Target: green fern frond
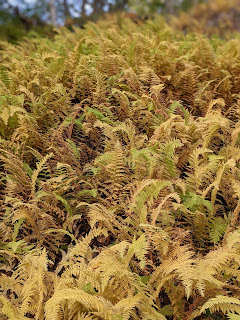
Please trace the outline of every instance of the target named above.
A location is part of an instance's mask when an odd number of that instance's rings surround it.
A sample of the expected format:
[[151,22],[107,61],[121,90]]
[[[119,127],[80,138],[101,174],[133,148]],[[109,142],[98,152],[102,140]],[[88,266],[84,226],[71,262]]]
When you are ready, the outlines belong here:
[[175,151],[175,149],[181,147],[182,145],[181,141],[177,139],[165,143],[165,144],[160,146],[160,151],[162,154],[163,162],[165,166],[166,173],[170,175],[171,177],[175,177],[177,176],[175,162],[177,160],[173,159],[177,156],[174,155]]

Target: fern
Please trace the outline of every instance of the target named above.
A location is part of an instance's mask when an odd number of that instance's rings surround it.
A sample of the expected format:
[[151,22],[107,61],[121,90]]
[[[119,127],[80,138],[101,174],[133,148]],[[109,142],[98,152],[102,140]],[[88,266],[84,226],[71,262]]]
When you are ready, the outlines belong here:
[[[0,73],[0,210],[1,317],[12,319],[95,319],[163,319],[170,317],[177,319],[189,319],[215,316],[235,318],[239,315],[240,251],[239,222],[240,205],[239,100],[240,47],[238,38],[228,41],[197,34],[185,35],[175,31],[159,17],[145,23],[136,24],[120,15],[105,16],[97,24],[88,22],[83,29],[74,28],[74,32],[60,27],[53,38],[28,37],[16,45],[1,42]],[[224,3],[220,0],[201,5],[194,13],[181,18],[188,28],[203,28],[200,17],[198,25],[191,17],[207,7],[210,12],[221,12],[227,6],[237,8],[235,0]]]
[[236,312],[238,315],[240,311],[239,306],[239,300],[235,298],[224,296],[218,295],[214,298],[212,298],[207,301],[201,308],[199,311],[199,313],[197,312],[196,311],[193,317],[191,315],[190,319],[194,319],[197,316],[205,312],[208,308],[211,313],[219,312],[220,311],[224,313],[225,314],[230,312],[232,313]]

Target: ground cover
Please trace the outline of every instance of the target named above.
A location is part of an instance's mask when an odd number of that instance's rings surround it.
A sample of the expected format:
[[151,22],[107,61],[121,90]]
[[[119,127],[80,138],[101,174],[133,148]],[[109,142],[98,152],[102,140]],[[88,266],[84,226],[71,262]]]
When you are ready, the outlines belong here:
[[31,36],[15,46],[2,41],[0,57],[0,197],[1,216],[0,233],[1,278],[1,319],[119,319],[240,319],[239,283],[240,279],[240,230],[239,226],[240,198],[240,96],[240,42],[237,38],[229,41],[197,34],[187,35],[174,31],[160,19],[137,23],[119,18],[86,24],[85,29],[60,29],[53,40]]

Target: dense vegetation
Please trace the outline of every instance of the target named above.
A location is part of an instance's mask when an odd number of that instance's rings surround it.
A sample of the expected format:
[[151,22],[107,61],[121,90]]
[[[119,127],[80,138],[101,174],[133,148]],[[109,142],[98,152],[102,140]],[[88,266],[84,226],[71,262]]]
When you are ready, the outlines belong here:
[[134,23],[129,20],[119,18],[86,24],[85,29],[60,29],[54,40],[35,37],[27,38],[18,45],[1,42],[0,71],[0,202],[1,213],[0,236],[1,276],[0,319],[21,320],[26,319],[67,320],[94,319],[125,320],[146,319],[240,319],[240,232],[239,223],[240,201],[240,42],[237,38],[227,42],[217,38],[209,39],[199,34],[185,35],[175,32],[161,20]]
[[210,0],[199,4],[195,6],[187,12],[181,11],[178,17],[172,17],[172,23],[177,30],[182,30],[186,33],[187,32],[193,32],[204,33],[210,35],[217,35],[222,38],[226,38],[230,39],[234,37],[240,37],[235,33],[240,31],[240,0]]

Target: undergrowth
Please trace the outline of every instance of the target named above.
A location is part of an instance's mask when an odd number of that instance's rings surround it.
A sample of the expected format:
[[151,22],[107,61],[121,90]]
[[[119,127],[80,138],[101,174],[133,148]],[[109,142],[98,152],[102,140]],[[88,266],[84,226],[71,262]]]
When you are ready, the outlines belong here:
[[62,27],[54,39],[27,38],[18,45],[1,42],[0,71],[0,203],[1,212],[0,235],[0,284],[1,290],[0,301],[1,319],[19,320],[28,319],[65,320],[95,319],[124,320],[149,319],[240,319],[240,230],[239,223],[240,201],[240,59],[240,42],[236,38],[228,42],[216,38],[210,39],[198,34],[186,35],[175,32],[161,20],[137,25],[126,19],[110,20],[88,23],[84,29],[75,29],[73,33]]

